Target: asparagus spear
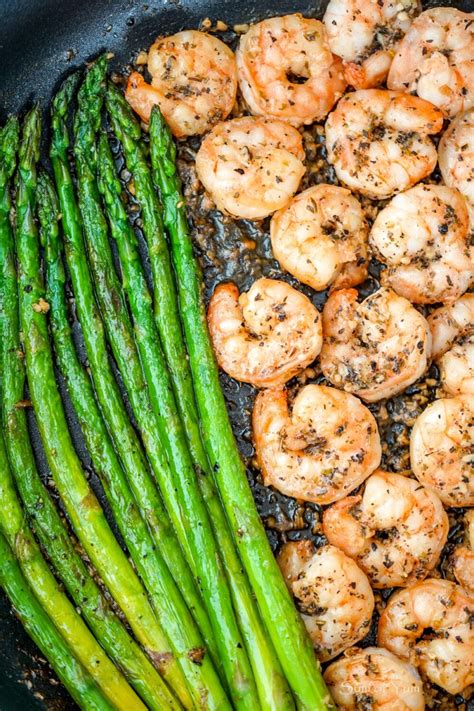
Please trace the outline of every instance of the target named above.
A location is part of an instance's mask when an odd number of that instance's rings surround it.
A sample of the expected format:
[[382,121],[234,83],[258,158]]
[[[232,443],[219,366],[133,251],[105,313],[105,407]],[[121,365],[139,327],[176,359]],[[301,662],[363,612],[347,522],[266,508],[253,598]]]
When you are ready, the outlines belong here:
[[109,364],[104,329],[96,303],[83,243],[81,219],[69,168],[67,155],[69,140],[66,122],[69,107],[77,81],[76,76],[72,75],[65,82],[53,101],[52,115],[53,137],[51,156],[60,202],[68,267],[71,275],[77,308],[96,394],[104,417],[125,470],[133,493],[168,566],[174,576],[211,652],[214,648],[211,628],[199,594],[180,547],[176,545],[174,533],[149,470],[141,445],[129,420],[116,382]]
[[146,158],[139,125],[134,120],[130,109],[119,89],[111,84],[107,93],[107,105],[113,128],[123,147],[127,166],[133,177],[136,194],[141,210],[144,232],[148,244],[150,260],[156,292],[154,302],[155,319],[170,372],[180,414],[188,440],[190,451],[194,462],[203,472],[209,466],[201,439],[198,414],[194,403],[191,376],[187,362],[187,354],[179,319],[179,314],[175,296],[175,285],[170,258],[166,241],[158,196],[154,191],[152,177]]
[[29,442],[24,409],[16,405],[23,400],[25,372],[20,353],[17,278],[14,260],[14,243],[9,217],[10,208],[9,179],[13,173],[18,142],[18,122],[12,118],[0,132],[0,365],[3,382],[2,399],[3,427],[6,437],[12,468],[21,497],[28,513],[34,521],[37,535],[60,577],[97,638],[111,657],[122,669],[151,710],[176,708],[176,703],[151,663],[127,633],[114,613],[77,552],[47,491],[41,482]]
[[155,546],[147,527],[139,512],[114,449],[95,399],[91,383],[80,363],[76,353],[68,320],[64,288],[65,276],[59,248],[59,234],[58,230],[59,208],[53,185],[46,173],[41,173],[38,180],[38,194],[42,241],[45,251],[48,287],[47,298],[50,308],[53,335],[60,368],[66,379],[71,400],[81,423],[87,446],[96,472],[100,477],[117,523],[137,568],[150,594],[151,600],[164,627],[168,630],[175,654],[182,666],[193,696],[196,707],[206,698],[206,709],[222,708],[225,695],[209,658],[205,657],[199,665],[191,661],[199,656],[202,646],[202,639],[165,563]]
[[0,584],[9,598],[15,610],[17,616],[30,636],[47,659],[75,702],[85,711],[113,711],[114,707],[107,700],[95,683],[93,679],[72,654],[67,645],[46,614],[29,587],[4,537],[0,533]]
[[[263,627],[246,577],[242,570],[226,519],[213,484],[209,465],[206,471],[198,479],[202,494],[210,514],[213,527],[226,570],[234,600],[234,604],[253,669],[262,708],[278,711],[295,708],[293,702],[272,646]],[[98,155],[99,187],[105,201],[112,234],[116,242],[122,267],[124,284],[132,310],[141,326],[137,343],[143,342],[143,360],[145,369],[149,354],[153,354],[158,335],[154,333],[153,315],[150,296],[141,264],[136,237],[121,200],[121,185],[117,176],[112,154],[106,135],[101,135],[99,142]],[[148,380],[153,382],[154,373],[149,369]],[[144,337],[146,322],[149,341]]]
[[184,328],[199,411],[201,417],[205,447],[214,471],[219,492],[262,614],[288,681],[295,695],[299,708],[311,711],[333,706],[330,697],[320,674],[313,650],[300,618],[293,604],[271,550],[257,511],[232,431],[219,381],[218,372],[207,327],[206,314],[201,289],[201,274],[194,254],[186,216],[185,204],[175,163],[175,148],[170,132],[157,107],[153,108],[150,126],[152,163],[156,181],[160,188],[165,202],[165,220],[170,238],[173,262],[177,276],[181,317]]
[[[230,694],[237,708],[259,708],[258,698],[250,664],[233,609],[231,597],[210,521],[200,490],[174,396],[172,383],[161,347],[152,314],[142,271],[138,269],[137,254],[130,259],[128,254],[122,261],[124,284],[133,316],[139,354],[135,354],[133,339],[119,281],[114,269],[105,227],[100,229],[103,217],[95,221],[95,229],[89,231],[89,253],[96,283],[104,285],[98,288],[98,296],[114,354],[126,386],[145,444],[162,444],[161,459],[168,457],[169,466],[164,462],[154,467],[161,491],[181,543],[188,556],[189,562],[202,587]],[[144,370],[152,409],[144,416],[136,394],[142,392],[139,379],[140,361]],[[79,97],[79,113],[93,110],[97,104],[85,94]],[[76,156],[93,155],[91,150],[80,151],[80,136],[76,130]],[[147,450],[153,465],[156,460],[156,445],[153,451]]]
[[179,689],[182,684],[180,670],[172,654],[165,635],[156,619],[145,592],[132,567],[113,535],[98,501],[89,485],[73,446],[59,393],[55,383],[53,362],[49,344],[45,311],[48,307],[44,299],[44,290],[40,275],[39,242],[33,215],[36,184],[36,161],[39,138],[39,113],[35,108],[25,123],[23,141],[20,147],[19,166],[17,175],[16,236],[19,276],[20,312],[29,388],[47,460],[57,487],[74,529],[89,557],[124,613],[137,637],[155,660],[164,662],[161,667],[172,685],[174,681]]
[[14,553],[25,577],[30,583],[36,597],[72,652],[88,671],[97,683],[103,693],[117,709],[142,711],[146,708],[128,684],[124,677],[109,659],[67,597],[61,590],[43,557],[25,519],[23,511],[18,501],[11,476],[3,440],[3,436],[0,432],[0,499],[2,506],[0,521],[0,530]]

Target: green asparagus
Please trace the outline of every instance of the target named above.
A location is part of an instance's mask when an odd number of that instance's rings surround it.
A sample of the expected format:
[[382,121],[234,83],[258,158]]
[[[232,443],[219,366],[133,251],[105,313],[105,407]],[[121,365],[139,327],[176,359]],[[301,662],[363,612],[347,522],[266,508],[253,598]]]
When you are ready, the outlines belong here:
[[110,704],[95,683],[92,677],[80,664],[73,655],[65,642],[31,591],[4,537],[0,533],[0,585],[8,596],[17,616],[30,636],[47,659],[62,682],[76,703],[85,711],[114,711],[115,707]]
[[94,467],[101,480],[119,528],[139,572],[150,594],[151,600],[165,629],[169,630],[175,655],[180,662],[189,684],[196,707],[205,697],[207,709],[223,707],[225,695],[208,658],[204,658],[201,665],[193,663],[192,658],[199,653],[202,643],[193,621],[167,567],[155,546],[145,523],[138,510],[96,402],[90,380],[79,362],[68,321],[65,294],[65,274],[61,257],[58,226],[59,208],[56,195],[50,179],[44,172],[38,177],[38,195],[42,242],[44,247],[47,273],[47,301],[49,305],[53,336],[60,368],[66,380],[69,393],[80,422]]
[[1,407],[10,460],[18,489],[26,509],[35,524],[36,533],[60,577],[97,638],[111,657],[122,669],[137,691],[151,709],[173,708],[173,698],[156,671],[139,647],[135,644],[113,612],[75,548],[49,494],[40,479],[29,441],[24,409],[20,405],[23,399],[25,374],[19,338],[17,274],[14,259],[14,242],[9,218],[10,204],[8,181],[13,172],[18,140],[18,123],[12,118],[0,132],[0,166],[11,166],[9,171],[0,172],[0,370],[3,382]]
[[[153,317],[143,272],[139,267],[138,255],[125,254],[122,263],[124,283],[134,320],[135,332],[140,358],[129,348],[125,359],[125,337],[122,348],[114,344],[120,334],[117,322],[123,322],[123,333],[127,327],[125,304],[115,294],[121,296],[120,284],[113,267],[112,256],[105,231],[96,230],[91,239],[95,243],[89,248],[96,284],[107,277],[109,291],[98,289],[105,320],[114,325],[108,328],[109,338],[145,441],[157,444],[168,457],[169,467],[155,466],[155,473],[164,499],[182,545],[188,555],[191,567],[200,581],[230,693],[237,708],[259,708],[258,697],[252,671],[233,608],[231,596],[208,514],[198,483],[199,472],[195,472],[173,392],[173,385],[168,371]],[[132,383],[133,359],[139,372],[141,362],[144,371],[153,413],[143,417],[142,408],[134,404],[139,381]],[[116,239],[120,234],[120,230],[115,230]]]
[[179,584],[182,593],[204,637],[207,646],[212,651],[212,632],[201,599],[187,565],[183,563],[183,556],[180,547],[176,545],[174,533],[150,473],[141,445],[129,420],[116,382],[109,363],[103,324],[97,307],[83,244],[82,225],[68,163],[69,138],[66,123],[68,111],[77,81],[74,75],[67,79],[53,101],[52,115],[53,137],[51,156],[60,202],[68,267],[71,275],[77,310],[86,347],[87,355],[97,397],[117,451],[124,467],[133,493],[170,570]]
[[173,682],[182,685],[180,668],[172,655],[167,639],[156,618],[145,593],[131,565],[115,539],[98,501],[90,487],[72,443],[61,399],[55,383],[53,362],[49,343],[46,318],[47,305],[40,273],[39,242],[34,216],[36,181],[36,161],[39,138],[39,113],[35,111],[29,115],[25,126],[17,176],[16,225],[16,239],[19,270],[20,318],[23,335],[29,389],[50,470],[74,529],[89,557],[127,618],[135,634],[155,661],[161,661],[161,668],[173,687]]
[[61,590],[42,555],[25,519],[24,513],[18,501],[12,479],[3,440],[3,436],[0,432],[0,499],[2,506],[0,520],[0,530],[16,557],[24,575],[31,585],[35,595],[73,653],[89,672],[113,706],[124,711],[145,711],[145,707],[120,672],[109,659],[67,597]]
[[295,695],[299,708],[312,711],[333,706],[318,668],[313,649],[300,618],[294,606],[271,550],[256,508],[243,464],[232,431],[219,381],[218,371],[207,326],[205,308],[201,288],[201,273],[194,254],[186,216],[186,210],[175,162],[175,147],[168,128],[155,106],[151,120],[151,157],[157,182],[165,200],[165,219],[170,238],[173,262],[177,276],[180,311],[186,339],[206,450],[214,471],[218,488],[246,570],[259,604],[261,612],[288,681]]
[[[272,646],[263,627],[247,580],[244,574],[228,527],[226,518],[213,485],[209,465],[198,479],[203,497],[208,508],[234,599],[234,604],[253,669],[262,709],[280,711],[295,708]],[[140,326],[140,334],[137,338],[139,344],[142,339],[145,343],[143,362],[153,353],[153,343],[159,339],[154,332],[153,317],[150,294],[147,287],[139,256],[137,240],[121,200],[121,190],[107,136],[101,135],[98,152],[99,186],[105,201],[112,234],[116,242],[122,267],[124,285],[133,313],[137,314],[137,323],[147,323],[148,340],[144,337],[145,328]],[[153,378],[155,374],[149,370],[149,378]]]

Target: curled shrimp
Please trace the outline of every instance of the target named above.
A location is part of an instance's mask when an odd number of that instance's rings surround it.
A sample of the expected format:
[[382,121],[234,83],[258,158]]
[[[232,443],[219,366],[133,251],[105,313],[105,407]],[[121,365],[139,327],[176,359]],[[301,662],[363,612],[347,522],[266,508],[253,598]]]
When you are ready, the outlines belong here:
[[283,384],[305,369],[319,354],[322,342],[322,327],[319,313],[306,296],[283,281],[261,278],[254,283],[248,292],[240,294],[236,285],[229,283],[219,285],[211,298],[208,311],[208,323],[217,360],[222,370],[238,380],[250,383],[257,387],[274,387]]
[[[458,585],[443,579],[428,579],[398,592],[391,596],[379,620],[378,643],[402,659],[408,660],[425,674],[429,680],[452,694],[462,693],[470,684],[474,683],[474,629],[472,623],[474,612],[473,603]],[[423,635],[426,629],[431,631],[425,638]]]
[[450,348],[456,340],[463,337],[474,333],[474,294],[468,292],[455,302],[446,306],[436,309],[428,316],[428,322],[432,337],[432,342],[431,353],[434,358],[441,356]]
[[373,647],[362,649],[355,648],[349,650],[339,659],[329,665],[324,674],[324,678],[339,711],[361,711],[365,709],[372,711],[424,711],[425,705],[422,680],[413,666],[401,660],[386,649]]
[[205,133],[214,125],[229,115],[235,102],[237,89],[237,69],[234,55],[230,48],[217,38],[208,34],[194,30],[186,30],[173,35],[157,39],[148,52],[148,70],[152,78],[152,84],[148,84],[139,72],[133,72],[129,78],[125,96],[132,107],[144,121],[148,122],[152,108],[158,104],[175,137],[183,137]]
[[400,44],[391,65],[387,82],[388,88],[414,93],[443,110],[447,116],[453,116],[474,106],[474,34],[472,29],[473,15],[450,7],[440,7],[424,11],[415,19]]
[[439,302],[449,303],[454,301],[467,290],[474,276],[474,260],[471,254],[468,237],[469,221],[465,200],[459,191],[445,186],[420,184],[392,198],[388,205],[378,213],[369,236],[369,242],[377,258],[388,266],[382,276],[382,283],[414,303],[428,304]]
[[407,189],[431,173],[437,163],[437,153],[429,135],[440,132],[443,122],[442,113],[426,101],[403,93],[376,89],[355,91],[343,97],[329,116],[325,126],[328,160],[334,166],[338,179],[350,188],[360,192],[373,199],[382,199]]
[[260,219],[285,206],[296,192],[305,170],[303,163],[305,156],[300,133],[293,127],[281,121],[250,117],[244,117],[218,124],[205,138],[196,156],[196,169],[199,178],[219,209],[239,218]]
[[438,147],[438,157],[441,174],[446,185],[459,190],[465,197],[469,211],[471,231],[474,231],[474,108],[455,118],[444,133]]
[[431,341],[427,320],[405,299],[386,288],[382,288],[359,303],[356,289],[346,289],[335,291],[329,297],[323,309],[323,345],[320,356],[321,367],[325,376],[332,384],[371,402],[390,397],[404,390],[422,375],[426,369],[431,346]]
[[259,465],[262,471],[265,485],[271,485],[288,496],[321,504],[327,504],[342,498],[362,483],[379,465],[381,457],[380,439],[375,419],[368,409],[355,397],[333,388],[311,384],[303,387],[296,396],[290,413],[288,406],[287,392],[282,389],[265,390],[260,392],[255,402],[253,413],[253,431]]
[[310,188],[294,197],[288,206],[273,215],[270,227],[271,242],[274,255],[282,267],[302,282],[309,285],[316,290],[322,290],[331,285],[335,288],[347,287],[362,283],[367,278],[367,247],[368,227],[359,201],[346,189],[332,185],[322,184]]
[[329,545],[316,549],[310,540],[285,543],[278,556],[278,563],[306,627],[314,647],[316,655],[320,661],[328,661],[363,638],[368,633],[374,608],[374,596],[367,577],[352,559],[348,557],[336,547]]
[[448,518],[438,497],[434,492],[421,486],[418,481],[399,474],[378,470],[365,481],[363,493],[345,498],[324,511],[323,528],[328,541],[356,560],[375,588],[385,588],[394,586],[405,587],[426,577],[436,565],[447,538],[449,527]]
[[392,61],[394,49],[409,28],[413,19],[421,9],[419,0],[382,0],[375,2],[364,0],[329,0],[323,20],[327,32],[330,49],[345,61],[345,76],[349,84],[358,90],[374,87],[384,82]]
[[474,396],[474,294],[468,293],[452,304],[436,309],[429,315],[428,321],[432,335],[432,357],[435,358],[440,371],[440,379],[444,389],[448,395],[469,394]]
[[454,575],[463,589],[470,595],[474,596],[474,509],[469,509],[465,514],[465,543],[454,550],[452,559]]
[[446,506],[474,506],[474,402],[472,397],[467,394],[454,397],[436,400],[428,406],[416,420],[411,434],[410,445],[411,467],[416,477],[422,484],[435,490]]
[[240,88],[247,105],[252,113],[284,120],[297,127],[323,119],[343,93],[346,87],[340,58],[333,55],[329,48],[324,26],[319,20],[304,18],[300,13],[279,17],[269,18],[251,26],[247,33],[242,36],[236,54]]

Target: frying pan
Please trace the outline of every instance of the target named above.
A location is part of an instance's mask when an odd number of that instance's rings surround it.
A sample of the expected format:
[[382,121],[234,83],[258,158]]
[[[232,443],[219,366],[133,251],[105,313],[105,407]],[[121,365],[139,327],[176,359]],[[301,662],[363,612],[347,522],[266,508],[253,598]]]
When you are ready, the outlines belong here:
[[[52,94],[64,76],[105,49],[113,53],[112,69],[121,70],[139,49],[147,48],[158,34],[171,34],[184,28],[197,28],[205,17],[231,25],[298,11],[308,16],[322,17],[327,0],[158,0],[0,0],[0,121],[4,121],[9,112],[22,112],[34,100],[39,100],[47,108]],[[0,711],[69,710],[75,707],[12,613],[7,600],[0,592]],[[248,433],[248,420],[241,414],[252,404],[252,388],[232,382],[223,376],[223,384],[234,427],[243,456],[248,459],[253,455]],[[258,507],[265,520],[291,520],[296,510],[297,502],[265,489],[250,470],[250,477]],[[288,280],[288,275],[281,275],[276,264],[272,261],[264,226],[261,236],[261,264],[257,271]],[[247,287],[253,272],[235,266],[235,251],[233,259],[223,252],[222,264],[226,264],[226,278],[231,278]],[[248,233],[254,229],[252,224],[234,227],[216,221],[217,242],[238,240],[240,229]],[[87,468],[88,461],[80,433],[66,396],[63,392],[72,433],[80,456]],[[29,423],[40,470],[48,477],[32,414]],[[205,270],[207,293],[211,291],[216,281],[216,267]],[[466,11],[474,10],[473,0],[458,0],[450,3]],[[300,526],[303,537],[311,528],[312,507],[306,507],[304,514],[307,530]],[[96,479],[92,475],[92,483],[104,504],[103,496]],[[270,543],[277,544],[276,533],[272,529],[269,533]],[[311,293],[311,297],[320,307],[322,298]],[[432,4],[448,4],[441,1]]]

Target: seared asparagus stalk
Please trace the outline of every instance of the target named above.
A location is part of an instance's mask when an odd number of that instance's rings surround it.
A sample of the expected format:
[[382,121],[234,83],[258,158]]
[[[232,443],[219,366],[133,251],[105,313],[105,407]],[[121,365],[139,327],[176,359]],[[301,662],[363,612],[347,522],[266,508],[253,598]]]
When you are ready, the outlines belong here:
[[[199,666],[192,661],[202,648],[202,641],[183,599],[140,514],[111,441],[94,396],[92,385],[77,356],[68,320],[65,293],[65,274],[61,256],[58,225],[59,207],[53,186],[48,176],[41,172],[38,181],[38,193],[42,243],[44,247],[47,272],[47,300],[50,306],[50,315],[55,346],[60,368],[66,380],[70,397],[80,421],[90,456],[96,472],[100,478],[117,523],[134,562],[146,586],[163,627],[169,631],[175,654],[182,666],[198,708],[202,699],[206,698],[206,708],[220,708],[225,696],[209,659],[204,659]],[[172,539],[168,539],[167,544],[173,545]],[[180,553],[179,547],[175,542],[174,547]],[[152,512],[153,520],[157,512]]]
[[69,648],[33,594],[27,582],[4,537],[0,533],[0,585],[8,596],[17,616],[30,636],[47,659],[62,682],[76,703],[85,711],[114,711],[115,707],[110,704],[94,681],[92,677],[71,653]]
[[[82,234],[82,225],[70,172],[67,155],[69,139],[66,123],[68,111],[77,82],[74,75],[66,80],[54,100],[52,113],[53,135],[51,155],[60,201],[68,266],[72,279],[75,298],[95,390],[103,415],[127,476],[133,494],[169,569],[178,583],[182,594],[202,633],[207,646],[213,652],[211,628],[198,590],[180,547],[176,544],[174,532],[151,475],[141,444],[129,419],[109,362],[104,329],[96,303],[86,258]],[[104,72],[103,64],[98,68]],[[187,691],[182,687],[181,694]],[[182,702],[187,700],[181,695]]]
[[3,441],[3,436],[0,432],[0,500],[2,506],[0,520],[0,531],[6,539],[34,593],[74,656],[89,672],[113,707],[125,711],[132,709],[139,711],[145,711],[145,707],[128,684],[125,678],[109,659],[67,597],[61,590],[42,555],[41,551],[30,530],[16,495]]
[[[226,519],[213,484],[209,465],[198,479],[203,497],[208,508],[234,600],[234,605],[253,669],[262,708],[277,711],[295,708],[274,651],[261,622],[256,605],[236,551]],[[121,200],[121,189],[107,137],[102,135],[99,142],[98,156],[99,186],[105,201],[112,234],[116,242],[122,267],[124,285],[132,311],[136,316],[136,323],[147,324],[147,329],[140,325],[138,341],[143,343],[143,361],[148,380],[152,382],[155,375],[147,366],[146,362],[152,353],[159,336],[155,334],[151,301],[139,255],[137,240]],[[183,403],[182,408],[194,405],[194,396],[191,390],[191,401]]]
[[206,314],[201,290],[202,278],[194,253],[186,216],[185,204],[175,163],[175,148],[170,132],[157,107],[153,108],[150,126],[151,156],[155,178],[165,201],[165,220],[170,238],[173,262],[177,277],[180,311],[187,344],[206,450],[213,469],[221,498],[250,581],[258,601],[262,615],[288,681],[295,695],[299,708],[311,711],[333,706],[318,668],[313,649],[302,622],[294,606],[273,555],[253,500],[252,494],[232,431],[219,381],[218,372],[207,327]]
[[[208,513],[202,497],[190,452],[174,395],[172,383],[153,318],[143,273],[139,266],[137,250],[131,260],[127,254],[122,262],[124,283],[133,317],[140,359],[135,355],[137,367],[142,363],[149,391],[153,415],[143,419],[139,407],[134,407],[135,415],[146,441],[161,441],[169,463],[169,468],[155,467],[155,473],[172,520],[195,575],[199,577],[230,693],[236,708],[258,708],[259,703],[251,668],[232,604],[232,600]],[[95,279],[98,283],[101,274],[116,282],[113,291],[120,293],[120,284],[114,271],[110,249],[105,238],[99,244],[97,232],[94,252],[96,256]],[[102,301],[102,308],[110,322],[126,319],[126,310],[119,300],[106,294]],[[138,383],[132,385],[130,360],[134,354],[129,349],[128,360],[119,365],[133,405],[134,394]],[[153,189],[149,167],[144,163],[133,175],[138,196],[137,179],[147,170],[152,194]],[[116,359],[120,359],[125,349],[114,348],[113,339],[119,330],[115,327],[108,329]],[[150,245],[151,260],[167,256],[165,241],[160,254]],[[175,295],[167,293],[163,300],[175,300]],[[164,285],[155,283],[156,290]],[[120,230],[114,229],[118,239]],[[175,320],[173,331],[179,322]],[[162,299],[161,290],[157,298]],[[174,289],[172,281],[169,286]]]
[[40,273],[39,242],[34,216],[36,185],[36,163],[39,138],[39,114],[36,109],[27,119],[20,151],[17,178],[16,222],[16,243],[19,268],[20,320],[23,334],[29,390],[45,452],[53,478],[77,536],[100,575],[124,613],[137,637],[154,659],[166,660],[165,669],[170,677],[170,668],[179,674],[180,670],[172,654],[167,639],[156,618],[141,584],[126,556],[113,535],[100,505],[88,482],[75,451],[68,429],[62,402],[55,382],[53,362],[49,342],[46,318],[47,305]]
[[47,491],[40,479],[29,441],[24,409],[19,405],[23,400],[25,374],[19,338],[18,290],[14,254],[14,240],[9,219],[10,203],[8,180],[13,172],[18,139],[18,124],[12,118],[0,133],[0,164],[4,169],[0,174],[0,369],[2,375],[2,407],[3,423],[10,459],[18,490],[28,513],[34,522],[37,535],[68,591],[99,641],[110,656],[122,669],[150,709],[176,708],[176,703],[155,669],[138,646],[127,633],[114,613],[77,552]]

